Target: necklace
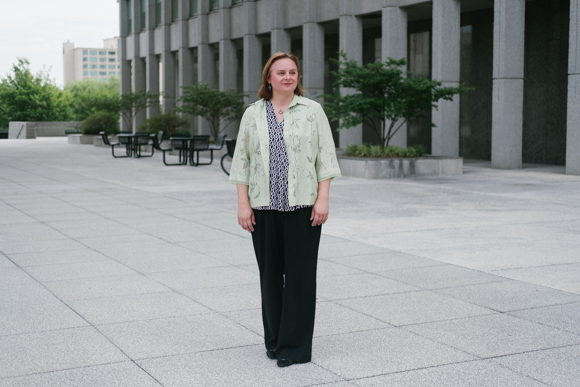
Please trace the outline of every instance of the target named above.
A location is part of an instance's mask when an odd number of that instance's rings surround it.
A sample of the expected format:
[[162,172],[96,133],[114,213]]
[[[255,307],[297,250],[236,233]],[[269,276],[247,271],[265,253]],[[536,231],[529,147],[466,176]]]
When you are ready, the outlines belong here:
[[278,113],[281,115],[285,114],[284,113],[284,112],[281,108]]

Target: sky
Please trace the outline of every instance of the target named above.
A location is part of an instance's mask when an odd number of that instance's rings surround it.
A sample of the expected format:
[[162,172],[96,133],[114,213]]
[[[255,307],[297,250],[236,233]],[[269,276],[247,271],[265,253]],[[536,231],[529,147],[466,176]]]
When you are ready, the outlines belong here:
[[19,56],[29,60],[31,70],[35,73],[41,70],[50,68],[50,78],[54,80],[57,86],[62,87],[63,83],[63,69],[62,44],[68,41],[73,42],[76,47],[103,47],[103,39],[119,36],[119,5],[116,0],[0,0],[0,15],[2,15],[0,25],[0,78],[6,77],[7,73],[11,73],[12,65],[16,63]]

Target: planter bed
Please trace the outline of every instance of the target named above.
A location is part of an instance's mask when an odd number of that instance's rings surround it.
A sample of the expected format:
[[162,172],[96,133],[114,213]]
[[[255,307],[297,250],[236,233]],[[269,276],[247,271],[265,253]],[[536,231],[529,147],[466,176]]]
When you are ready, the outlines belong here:
[[417,158],[367,158],[359,157],[339,156],[338,161],[343,176],[372,179],[384,179],[410,177],[435,176],[460,175],[463,173],[463,158],[458,158],[438,156],[425,156]]
[[72,134],[68,135],[68,143],[71,144],[89,144],[93,145],[94,139],[96,137],[100,137],[99,135],[95,135],[75,134]]

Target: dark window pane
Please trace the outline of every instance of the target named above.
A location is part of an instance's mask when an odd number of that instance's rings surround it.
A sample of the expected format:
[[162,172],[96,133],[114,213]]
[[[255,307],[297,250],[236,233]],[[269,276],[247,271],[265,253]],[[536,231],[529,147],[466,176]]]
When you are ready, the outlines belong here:
[[128,22],[127,31],[129,35],[132,31],[132,2],[131,0],[127,0],[127,6]]
[[148,0],[141,0],[141,30],[145,30],[147,25],[146,20],[147,1]]
[[178,0],[173,0],[171,1],[172,11],[172,22],[173,22],[177,21],[178,17]]
[[210,11],[211,11],[215,10],[219,8],[219,0],[210,0]]
[[161,25],[162,17],[161,19],[162,14],[161,7],[161,0],[156,0],[156,12],[155,16],[156,20],[156,26],[157,26]]
[[190,1],[189,6],[190,4],[190,16],[192,16],[196,15],[198,11],[197,10],[197,0],[188,0]]

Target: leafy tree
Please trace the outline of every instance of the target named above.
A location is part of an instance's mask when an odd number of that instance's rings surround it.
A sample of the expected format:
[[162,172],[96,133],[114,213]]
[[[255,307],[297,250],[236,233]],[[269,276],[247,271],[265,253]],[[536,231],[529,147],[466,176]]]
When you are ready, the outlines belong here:
[[119,79],[114,76],[108,78],[107,82],[104,82],[88,78],[80,81],[75,81],[71,82],[66,86],[65,91],[69,92],[71,96],[71,110],[75,120],[81,121],[93,114],[99,112],[107,112],[119,114]]
[[99,112],[92,114],[81,122],[80,129],[83,134],[90,134],[94,135],[98,134],[102,131],[104,131],[108,134],[117,134],[119,131],[119,121],[118,114],[113,113],[109,112]]
[[141,131],[157,134],[160,130],[164,132],[163,135],[165,139],[169,138],[173,134],[179,133],[191,135],[191,134],[187,129],[190,124],[190,120],[186,117],[171,112],[169,113],[160,114],[154,117],[147,119],[144,124],[139,127]]
[[[202,83],[198,83],[194,85],[183,87],[183,96],[178,100],[182,102],[182,106],[176,109],[177,111],[196,116],[202,116],[209,122],[213,137],[216,138],[222,130],[234,121],[242,117],[244,110],[244,103],[243,98],[247,95],[238,93],[233,89],[223,91],[212,89],[207,85]],[[220,127],[222,123],[227,123],[222,129]]]
[[135,118],[138,113],[151,106],[154,106],[159,104],[160,93],[146,91],[144,90],[137,90],[139,91],[121,94],[119,97],[119,111],[126,129],[132,132],[133,130],[133,123]]
[[18,58],[18,63],[13,65],[11,74],[0,80],[0,127],[8,127],[8,121],[65,121],[71,118],[70,107],[70,94],[59,89],[49,77],[49,71],[40,71],[34,76],[29,68],[30,62],[24,58]]
[[[326,113],[333,120],[341,120],[338,130],[353,127],[366,122],[376,134],[380,145],[384,149],[397,131],[408,121],[415,121],[426,116],[425,112],[437,107],[437,101],[442,100],[452,100],[454,95],[470,90],[462,85],[458,87],[443,87],[441,82],[422,78],[413,78],[411,74],[400,69],[407,63],[405,59],[398,60],[391,58],[384,62],[375,62],[360,66],[353,60],[347,60],[346,53],[340,52],[341,60],[333,60],[340,68],[332,74],[336,77],[332,93],[319,96],[328,100],[324,105]],[[340,88],[349,88],[355,92],[352,94],[340,95]]]

